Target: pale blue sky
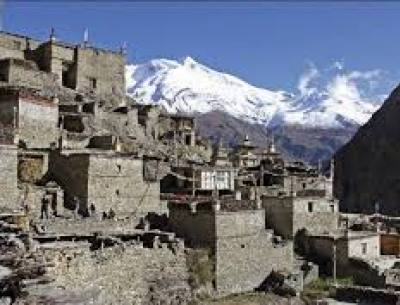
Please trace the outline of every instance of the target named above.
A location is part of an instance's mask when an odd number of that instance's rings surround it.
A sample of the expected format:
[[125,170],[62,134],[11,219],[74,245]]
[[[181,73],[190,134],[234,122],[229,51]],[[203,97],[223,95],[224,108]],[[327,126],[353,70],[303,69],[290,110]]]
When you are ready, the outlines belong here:
[[188,55],[203,63],[218,69],[235,74],[258,86],[291,90],[295,87],[308,62],[313,62],[319,67],[327,67],[337,60],[342,61],[348,69],[361,71],[377,69],[387,71],[392,75],[398,75],[400,64],[400,56],[398,39],[400,35],[400,3],[391,2],[377,3],[363,2],[346,3],[340,2],[318,3],[314,2],[292,3],[246,2],[241,3],[181,2],[150,3],[128,2],[38,1],[25,2],[19,1],[7,1],[2,9],[3,29],[7,31],[18,32],[44,39],[48,37],[49,29],[54,26],[59,39],[78,42],[82,40],[84,29],[89,28],[90,41],[102,47],[117,48],[125,41],[129,44],[129,61],[136,63],[159,57],[172,58],[180,58]]

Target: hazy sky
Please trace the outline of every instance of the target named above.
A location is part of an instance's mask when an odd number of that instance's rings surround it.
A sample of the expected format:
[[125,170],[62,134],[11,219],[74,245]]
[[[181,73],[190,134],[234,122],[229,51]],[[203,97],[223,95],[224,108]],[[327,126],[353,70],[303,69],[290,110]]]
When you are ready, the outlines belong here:
[[331,3],[278,3],[258,2],[248,3],[178,2],[150,3],[128,2],[38,1],[25,2],[17,1],[7,1],[2,7],[3,29],[12,32],[19,32],[43,39],[47,38],[51,27],[55,27],[57,36],[62,40],[78,42],[82,40],[84,29],[88,27],[91,43],[104,47],[117,48],[126,40],[129,47],[129,61],[138,63],[154,58],[180,58],[186,56],[192,56],[198,61],[217,69],[232,73],[258,86],[291,90],[297,86],[299,78],[310,63],[324,70],[337,61],[348,69],[357,71],[382,70],[394,76],[400,74],[400,50],[398,39],[400,35],[400,3],[387,2],[383,3]]

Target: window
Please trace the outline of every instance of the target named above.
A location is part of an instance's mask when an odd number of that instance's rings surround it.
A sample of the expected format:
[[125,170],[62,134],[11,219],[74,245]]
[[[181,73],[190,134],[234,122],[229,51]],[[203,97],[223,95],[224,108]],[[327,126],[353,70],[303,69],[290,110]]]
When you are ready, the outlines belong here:
[[304,189],[306,189],[306,183],[302,183],[303,190]]
[[361,250],[363,255],[367,254],[367,243],[361,243]]
[[308,212],[311,212],[309,213],[313,212],[313,202],[308,202]]
[[332,214],[333,213],[335,212],[335,207],[332,203],[330,206]]
[[121,165],[117,165],[118,171],[120,174],[121,170]]
[[115,192],[118,197],[120,194],[120,192],[118,188]]
[[98,88],[97,87],[97,79],[95,78],[90,78],[89,80],[91,88],[94,89]]

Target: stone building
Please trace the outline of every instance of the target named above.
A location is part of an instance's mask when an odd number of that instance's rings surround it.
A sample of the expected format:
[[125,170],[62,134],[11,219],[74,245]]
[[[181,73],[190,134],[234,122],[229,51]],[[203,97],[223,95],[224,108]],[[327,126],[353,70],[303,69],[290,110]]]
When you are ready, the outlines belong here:
[[31,149],[35,149],[39,148],[44,149],[56,146],[59,138],[58,119],[58,107],[57,100],[52,100],[42,97],[27,89],[15,88],[8,88],[4,87],[0,89],[0,123],[7,126],[12,125],[15,131],[18,135],[19,141],[24,148]]
[[245,168],[250,168],[259,165],[259,159],[257,155],[255,150],[256,146],[252,144],[247,135],[243,141],[236,149],[232,157],[234,166],[236,167]]
[[292,196],[288,195],[274,196],[267,195],[262,197],[263,205],[265,209],[267,225],[275,230],[275,232],[285,238],[293,239],[300,230],[304,229],[313,234],[319,234],[328,233],[338,229],[339,221],[338,201],[332,198],[317,196]]
[[216,189],[219,194],[228,193],[232,193],[235,189],[235,178],[237,174],[237,170],[232,167],[225,167],[202,165],[187,165],[189,166],[172,167],[170,173],[161,180],[161,189],[163,193],[175,193],[199,195],[206,195],[210,196]]
[[161,111],[160,107],[152,105],[135,105],[135,106],[138,110],[137,109],[138,120],[139,124],[144,128],[145,135],[155,140],[159,139],[160,129],[160,123],[159,125]]
[[56,74],[41,71],[35,62],[25,60],[21,59],[11,58],[0,59],[0,85],[5,85],[20,86],[24,87],[37,89],[42,90],[48,92],[54,91],[58,83],[58,79]]
[[[0,62],[0,74],[3,81],[17,82],[19,76],[22,82],[18,84],[30,87],[39,78],[43,78],[43,84],[55,75],[58,85],[80,91],[89,92],[93,92],[99,95],[109,95],[113,94],[121,96],[125,94],[125,58],[124,54],[98,48],[93,48],[87,44],[81,45],[75,45],[57,41],[53,31],[48,41],[42,42],[28,37],[4,32],[0,32],[0,58],[5,60]],[[49,73],[49,76],[44,76],[42,72]],[[20,72],[22,68],[28,75]]]
[[179,142],[181,144],[189,146],[195,146],[196,142],[196,135],[195,131],[196,127],[195,120],[193,116],[178,114],[169,114],[161,113],[160,118],[160,139],[168,139]]
[[306,249],[307,255],[315,257],[320,262],[328,262],[332,263],[336,255],[337,273],[338,276],[348,276],[360,269],[357,265],[352,263],[352,259],[357,259],[371,264],[375,261],[377,262],[380,256],[380,246],[379,235],[377,232],[363,231],[353,231],[347,230],[344,232],[333,232],[325,234],[307,236]]
[[17,173],[17,146],[10,144],[0,144],[0,204],[0,209],[13,210],[20,208],[18,205]]
[[215,147],[213,152],[212,159],[212,165],[216,166],[225,167],[232,167],[232,163],[229,157],[229,149],[223,146],[224,145],[220,142],[217,147]]
[[71,152],[54,152],[50,158],[50,173],[60,185],[64,187],[65,193],[66,205],[71,204],[72,197],[75,196],[80,199],[80,212],[85,213],[92,203],[98,212],[108,212],[111,208],[117,215],[138,214],[145,213],[149,211],[155,211],[159,208],[160,196],[159,182],[152,179],[145,179],[144,170],[143,159],[137,158],[130,155],[119,154],[112,151],[86,150]]
[[310,167],[301,162],[293,162],[285,165],[285,173],[283,181],[283,191],[287,194],[299,195],[312,193],[315,195],[331,197],[333,196],[333,174],[334,166],[332,161],[331,165],[331,169],[329,178],[323,175],[315,168]]
[[213,249],[215,260],[215,287],[218,293],[222,294],[237,293],[254,290],[260,286],[272,270],[286,270],[291,271],[293,266],[293,250],[291,241],[283,243],[278,241],[272,231],[265,230],[265,214],[264,210],[256,206],[255,202],[246,204],[241,210],[232,211],[228,208],[236,205],[222,202],[216,204],[206,203],[179,203],[169,202],[169,210],[170,224],[174,232],[179,236],[184,238],[186,242],[196,247],[205,247]]

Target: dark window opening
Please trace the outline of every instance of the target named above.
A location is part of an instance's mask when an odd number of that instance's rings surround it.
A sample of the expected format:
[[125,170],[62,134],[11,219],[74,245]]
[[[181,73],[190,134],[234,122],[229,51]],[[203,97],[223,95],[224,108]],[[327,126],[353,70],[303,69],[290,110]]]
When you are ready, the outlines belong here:
[[308,212],[313,212],[313,202],[308,202]]
[[73,65],[72,63],[63,62],[62,66],[62,70],[61,81],[63,87],[72,88],[70,89],[75,89],[75,76],[74,72]]
[[117,165],[118,171],[119,172],[121,172],[121,165]]
[[115,192],[118,197],[120,195],[120,191],[117,189]]
[[185,144],[187,145],[191,145],[191,135],[186,135],[185,138]]
[[2,81],[7,82],[8,80],[8,79],[5,73],[0,73],[0,81]]
[[95,78],[90,78],[90,85],[92,89],[97,89],[97,79]]
[[362,250],[362,254],[365,254],[363,255],[367,254],[367,243],[362,243],[361,246]]
[[242,249],[246,247],[245,246],[244,244],[241,244],[241,247]]

